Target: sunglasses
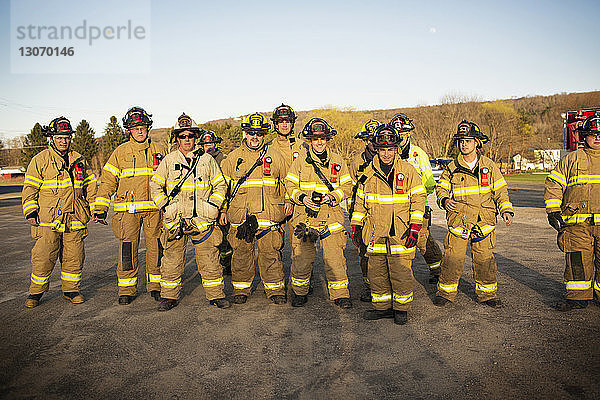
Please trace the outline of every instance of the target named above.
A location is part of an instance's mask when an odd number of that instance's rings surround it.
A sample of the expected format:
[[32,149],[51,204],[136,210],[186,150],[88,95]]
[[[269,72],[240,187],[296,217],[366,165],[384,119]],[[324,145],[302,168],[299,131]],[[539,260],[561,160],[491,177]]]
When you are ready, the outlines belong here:
[[194,139],[197,137],[194,135],[180,135],[179,134],[178,139],[184,140],[189,138],[190,139]]
[[246,131],[247,136],[248,135],[255,136],[264,136],[265,134],[265,132],[261,131]]

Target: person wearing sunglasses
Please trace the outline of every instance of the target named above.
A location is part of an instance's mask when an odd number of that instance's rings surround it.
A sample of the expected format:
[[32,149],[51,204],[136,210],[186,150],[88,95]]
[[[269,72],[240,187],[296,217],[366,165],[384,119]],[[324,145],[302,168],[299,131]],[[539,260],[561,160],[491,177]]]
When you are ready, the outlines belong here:
[[217,162],[201,147],[195,151],[197,138],[205,132],[184,112],[178,119],[171,136],[177,144],[177,148],[168,154],[160,164],[151,180],[150,186],[152,198],[157,207],[164,211],[163,225],[161,240],[164,251],[161,263],[161,300],[158,311],[167,311],[178,305],[181,295],[182,280],[185,264],[185,248],[189,237],[194,246],[197,266],[205,293],[210,304],[220,308],[229,308],[231,304],[225,297],[222,270],[219,265],[219,256],[218,247],[222,239],[221,230],[216,227],[217,218],[226,194],[227,186]]
[[255,243],[258,250],[258,266],[265,293],[273,304],[286,304],[286,295],[281,250],[283,246],[283,233],[282,226],[285,221],[285,205],[288,201],[285,197],[284,179],[287,173],[287,164],[282,155],[268,143],[265,143],[265,135],[269,132],[270,125],[263,114],[254,113],[245,117],[241,125],[245,137],[239,147],[232,151],[223,162],[221,167],[229,188],[226,204],[220,218],[220,225],[232,224],[228,238],[233,248],[233,256],[231,264],[233,292],[233,301],[236,305],[245,303],[250,295],[255,274]]
[[53,119],[48,126],[42,128],[43,134],[50,138],[50,146],[33,157],[27,168],[23,185],[22,198],[23,213],[31,227],[31,233],[36,242],[32,250],[32,272],[30,278],[29,294],[24,305],[29,309],[38,306],[43,293],[49,290],[50,276],[57,260],[61,261],[61,279],[64,298],[74,304],[84,303],[84,298],[80,292],[80,287],[84,257],[84,239],[88,234],[87,226],[91,212],[90,207],[96,192],[96,178],[85,158],[70,148],[73,131],[70,122],[65,116]]
[[138,273],[138,249],[140,232],[143,228],[146,250],[146,289],[156,301],[160,301],[160,278],[159,258],[162,251],[160,240],[160,233],[162,217],[161,213],[152,200],[149,186],[151,177],[166,153],[165,147],[149,138],[149,131],[152,125],[151,115],[140,107],[131,107],[123,118],[123,126],[128,130],[130,139],[115,149],[102,169],[101,181],[94,205],[94,222],[105,224],[111,199],[114,194],[114,215],[112,219],[112,230],[119,242],[117,271],[118,293],[118,305],[129,305],[137,295]]
[[366,169],[358,184],[356,200],[351,220],[353,235],[361,231],[361,237],[356,239],[366,244],[368,260],[368,274],[373,309],[365,311],[362,317],[366,320],[376,320],[384,318],[394,318],[394,323],[401,325],[406,324],[413,299],[414,280],[412,270],[412,264],[425,209],[426,190],[416,169],[409,163],[401,159],[397,150],[401,142],[401,137],[392,124],[384,124],[379,126],[370,140],[378,153]]
[[323,118],[313,118],[306,123],[302,134],[307,142],[305,152],[293,162],[286,178],[286,189],[289,197],[295,204],[294,212],[290,225],[294,227],[294,233],[291,240],[292,248],[291,282],[292,294],[292,307],[302,307],[307,303],[313,266],[316,250],[316,241],[320,242],[323,252],[329,299],[342,309],[353,308],[350,296],[346,262],[343,252],[346,245],[346,237],[343,225],[345,216],[339,204],[350,196],[352,191],[352,180],[345,160],[329,147],[329,141],[338,133]]
[[558,246],[565,254],[566,266],[564,276],[566,291],[565,299],[559,302],[555,307],[560,311],[569,311],[584,308],[595,298],[600,300],[600,112],[589,116],[577,130],[583,146],[565,156],[546,178],[544,196],[549,225],[558,231]]

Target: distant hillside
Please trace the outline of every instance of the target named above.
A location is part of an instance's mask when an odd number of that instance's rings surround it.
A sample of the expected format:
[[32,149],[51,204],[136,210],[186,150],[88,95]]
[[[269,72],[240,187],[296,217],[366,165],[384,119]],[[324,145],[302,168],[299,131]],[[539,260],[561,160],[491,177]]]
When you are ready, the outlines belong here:
[[[542,148],[562,148],[563,124],[561,114],[568,110],[600,106],[600,91],[580,93],[566,93],[547,96],[535,96],[492,101],[472,101],[458,97],[448,97],[439,105],[363,111],[328,108],[319,110],[297,111],[298,117],[295,128],[296,133],[300,131],[309,118],[322,115],[339,133],[332,144],[345,156],[350,156],[361,149],[363,143],[351,139],[354,135],[367,120],[373,118],[386,123],[395,113],[402,112],[412,118],[416,128],[413,134],[413,140],[427,151],[433,157],[441,157],[450,153],[449,140],[454,133],[459,122],[463,119],[468,119],[478,124],[482,130],[491,140],[485,150],[492,159],[508,161],[514,154]],[[239,130],[231,130],[240,126],[241,121],[228,118],[211,121],[205,125],[211,125],[213,130],[219,131],[219,126],[226,127],[229,134],[234,133],[239,135]],[[229,138],[226,133],[225,139],[232,143],[239,142],[239,138]],[[273,112],[269,111],[265,113],[269,118]]]

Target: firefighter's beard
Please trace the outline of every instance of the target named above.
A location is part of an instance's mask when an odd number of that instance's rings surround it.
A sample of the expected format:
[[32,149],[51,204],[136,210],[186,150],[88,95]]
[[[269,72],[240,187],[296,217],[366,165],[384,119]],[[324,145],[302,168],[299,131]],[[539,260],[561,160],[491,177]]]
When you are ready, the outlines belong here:
[[264,136],[252,135],[248,135],[247,141],[248,145],[251,149],[255,149],[259,148],[262,144],[264,139]]

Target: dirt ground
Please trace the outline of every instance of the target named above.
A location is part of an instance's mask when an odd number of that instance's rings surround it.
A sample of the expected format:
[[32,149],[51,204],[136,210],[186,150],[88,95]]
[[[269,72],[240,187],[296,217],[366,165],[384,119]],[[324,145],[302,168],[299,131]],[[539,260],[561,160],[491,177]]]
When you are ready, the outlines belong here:
[[[355,248],[349,243],[345,252],[355,308],[343,311],[327,300],[322,261],[316,263],[315,291],[304,308],[272,305],[265,297],[260,283],[247,303],[223,311],[208,305],[189,246],[181,305],[164,314],[156,311],[157,303],[146,293],[141,278],[139,297],[129,306],[118,306],[115,273],[117,242],[108,226],[91,225],[87,240],[82,292],[88,301],[75,307],[61,297],[58,267],[52,274],[50,290],[36,309],[24,308],[30,272],[30,252],[33,242],[20,212],[19,198],[0,199],[0,275],[0,314],[3,325],[0,329],[0,398],[85,399],[89,398],[202,399],[218,398],[383,399],[519,398],[538,399],[600,399],[600,306],[561,314],[551,307],[563,296],[563,256],[556,246],[556,235],[545,219],[542,184],[512,183],[510,193],[517,210],[513,227],[498,226],[496,256],[498,266],[499,296],[506,306],[496,310],[476,303],[469,256],[455,304],[440,309],[431,303],[436,289],[427,283],[428,273],[421,255],[416,256],[413,266],[416,280],[413,305],[407,326],[396,326],[390,320],[364,321],[361,314],[371,305],[358,301],[362,281]],[[431,232],[440,245],[446,228],[443,212],[436,208]],[[284,251],[284,263],[289,274],[290,253],[289,246]],[[228,276],[225,290],[231,293],[232,287]]]

